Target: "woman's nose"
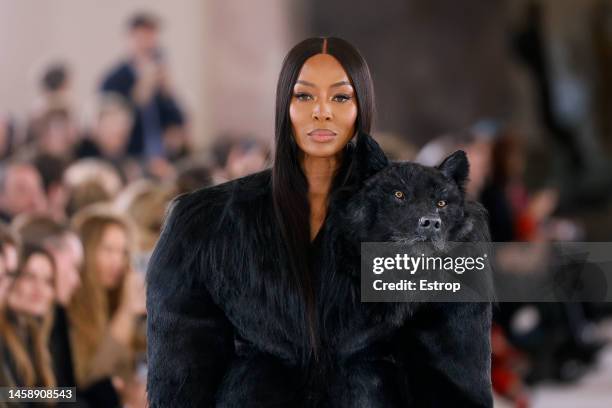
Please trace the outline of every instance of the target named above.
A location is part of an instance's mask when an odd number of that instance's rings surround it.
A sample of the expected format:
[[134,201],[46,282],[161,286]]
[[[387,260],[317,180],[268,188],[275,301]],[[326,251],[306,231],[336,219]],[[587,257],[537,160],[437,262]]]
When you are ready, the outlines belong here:
[[317,104],[314,109],[313,111],[312,118],[315,120],[323,120],[327,121],[332,119],[332,115],[331,111],[327,105],[328,104]]

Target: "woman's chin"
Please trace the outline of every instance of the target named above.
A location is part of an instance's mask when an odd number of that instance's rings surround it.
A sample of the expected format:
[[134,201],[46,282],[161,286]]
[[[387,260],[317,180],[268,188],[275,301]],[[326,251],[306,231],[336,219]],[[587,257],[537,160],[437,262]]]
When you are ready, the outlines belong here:
[[343,150],[344,146],[338,146],[337,143],[333,143],[336,141],[331,141],[329,142],[312,142],[307,145],[303,150],[306,155],[307,156],[319,158],[326,158],[333,157]]

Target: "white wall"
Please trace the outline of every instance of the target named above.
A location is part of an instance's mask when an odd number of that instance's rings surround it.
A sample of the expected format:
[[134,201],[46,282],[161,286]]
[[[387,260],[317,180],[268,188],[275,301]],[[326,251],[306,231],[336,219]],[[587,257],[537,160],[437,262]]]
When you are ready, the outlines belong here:
[[125,50],[125,22],[134,11],[146,9],[159,15],[163,23],[161,40],[166,52],[177,94],[190,115],[197,144],[203,146],[222,130],[247,131],[265,137],[272,137],[275,82],[283,56],[294,41],[287,11],[288,2],[281,0],[246,1],[240,0],[219,1],[213,0],[97,0],[0,0],[0,112],[8,112],[22,119],[28,111],[37,93],[37,83],[42,67],[57,59],[65,60],[73,69],[74,97],[83,113],[90,111],[102,74],[120,58]]

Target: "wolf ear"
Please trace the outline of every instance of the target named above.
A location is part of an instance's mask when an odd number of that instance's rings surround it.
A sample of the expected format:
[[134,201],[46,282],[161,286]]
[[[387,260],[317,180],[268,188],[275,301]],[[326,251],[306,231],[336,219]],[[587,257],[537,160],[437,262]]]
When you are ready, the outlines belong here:
[[437,168],[448,178],[455,181],[463,192],[469,173],[469,163],[465,152],[461,150],[458,150],[446,158]]

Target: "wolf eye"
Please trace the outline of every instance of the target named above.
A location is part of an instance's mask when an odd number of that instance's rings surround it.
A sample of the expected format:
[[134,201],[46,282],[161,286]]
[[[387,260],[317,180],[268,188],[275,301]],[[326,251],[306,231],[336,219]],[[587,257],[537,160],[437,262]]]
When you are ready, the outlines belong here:
[[404,193],[401,191],[395,191],[394,194],[397,199],[403,200],[405,197]]
[[440,200],[437,202],[437,206],[440,208],[442,208],[446,206],[447,204],[448,203],[444,200]]

